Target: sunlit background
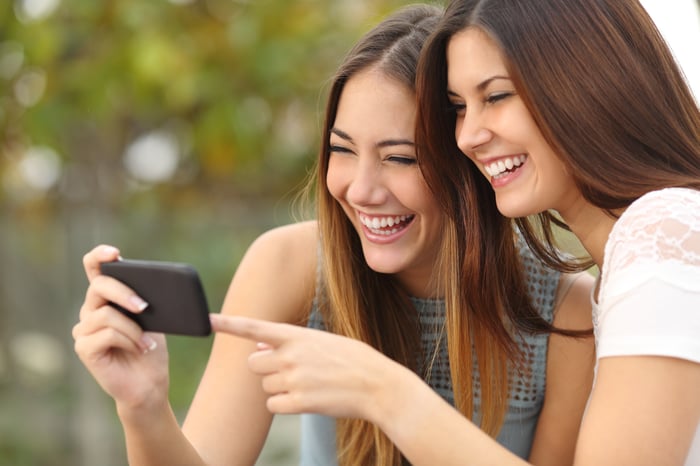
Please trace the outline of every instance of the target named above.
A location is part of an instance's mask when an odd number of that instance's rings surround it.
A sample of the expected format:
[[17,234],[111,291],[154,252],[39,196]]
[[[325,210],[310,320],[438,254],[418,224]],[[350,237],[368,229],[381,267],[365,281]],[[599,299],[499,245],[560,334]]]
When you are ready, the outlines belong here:
[[[315,155],[328,80],[340,57],[360,34],[396,6],[411,2],[390,0],[3,0],[0,6],[0,364],[0,465],[124,465],[123,439],[111,403],[75,358],[70,335],[86,285],[81,265],[82,255],[95,244],[106,242],[120,246],[123,256],[188,262],[199,268],[212,311],[217,311],[239,259],[253,238],[268,228],[294,220],[292,202],[310,169]],[[700,98],[700,15],[696,0],[644,0],[683,68],[696,96]],[[171,336],[172,401],[181,418],[194,392],[210,347],[211,340]],[[296,464],[296,417],[278,419],[259,465]]]

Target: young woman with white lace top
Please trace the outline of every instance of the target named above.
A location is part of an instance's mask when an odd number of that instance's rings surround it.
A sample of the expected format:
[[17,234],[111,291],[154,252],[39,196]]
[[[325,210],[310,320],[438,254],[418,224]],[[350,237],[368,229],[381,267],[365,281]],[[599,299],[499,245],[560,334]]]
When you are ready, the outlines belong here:
[[[456,158],[469,158],[475,171],[464,191],[469,194],[486,185],[494,191],[497,208],[506,216],[515,217],[538,254],[553,266],[568,269],[575,265],[557,255],[550,242],[533,232],[542,227],[546,233],[561,220],[576,234],[600,270],[600,279],[592,296],[597,355],[596,378],[578,438],[574,465],[700,465],[700,111],[671,53],[643,7],[635,0],[543,0],[532,3],[514,0],[453,0],[424,51],[419,80],[420,120],[417,140],[430,148],[419,155],[426,178],[441,199],[440,187],[451,176],[449,166]],[[475,454],[459,455],[461,465],[482,464],[488,460],[502,465],[523,463],[470,429],[447,423],[461,432],[448,440]],[[427,452],[448,451],[445,438],[428,448],[404,432],[392,437],[416,464],[426,464]]]

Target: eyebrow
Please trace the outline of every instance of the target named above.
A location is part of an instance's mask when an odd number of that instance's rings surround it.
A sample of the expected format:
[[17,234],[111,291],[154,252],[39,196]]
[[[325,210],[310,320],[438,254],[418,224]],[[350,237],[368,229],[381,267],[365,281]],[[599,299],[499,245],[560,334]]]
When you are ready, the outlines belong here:
[[[388,139],[380,141],[376,145],[376,147],[380,148],[396,146],[405,145],[411,146],[415,146],[414,141],[407,139]],[[351,136],[345,132],[337,128],[332,128],[330,132],[351,143],[355,145],[355,143]]]
[[354,144],[354,140],[345,132],[341,130],[334,127],[335,128],[331,128],[330,133],[334,134],[347,141]]
[[506,80],[510,81],[511,80],[508,76],[496,75],[495,75],[483,81],[479,84],[478,83],[477,88],[479,91],[483,91],[489,85],[494,81],[499,80]]
[[[499,80],[505,80],[512,81],[510,77],[506,76],[499,75],[495,75],[488,78],[483,81],[476,86],[477,89],[480,93],[494,81]],[[458,94],[448,88],[447,93],[451,96],[458,97]]]

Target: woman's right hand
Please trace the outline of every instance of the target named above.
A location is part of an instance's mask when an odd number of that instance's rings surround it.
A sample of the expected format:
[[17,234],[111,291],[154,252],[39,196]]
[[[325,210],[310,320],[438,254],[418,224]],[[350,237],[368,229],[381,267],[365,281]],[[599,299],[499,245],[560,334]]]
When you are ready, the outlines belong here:
[[145,332],[132,320],[110,305],[110,301],[136,313],[141,312],[147,304],[129,288],[118,280],[100,273],[100,263],[119,260],[119,251],[114,247],[102,245],[95,248],[84,256],[83,263],[89,283],[84,302],[80,310],[79,321],[73,328],[74,347],[79,358],[99,384],[116,402],[120,410],[136,410],[146,413],[149,407],[155,407],[167,403],[168,391],[168,354],[164,335]]

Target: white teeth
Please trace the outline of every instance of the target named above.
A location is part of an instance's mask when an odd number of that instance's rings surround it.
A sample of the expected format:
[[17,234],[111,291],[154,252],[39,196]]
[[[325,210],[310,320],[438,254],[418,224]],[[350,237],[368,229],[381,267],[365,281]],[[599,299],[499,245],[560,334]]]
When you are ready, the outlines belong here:
[[[387,217],[378,217],[370,218],[360,214],[360,219],[361,223],[371,230],[374,233],[387,235],[395,233],[400,229],[392,227],[414,217],[412,215],[406,216],[406,215]],[[392,230],[384,230],[387,226]]]
[[508,170],[512,170],[514,167],[518,167],[522,165],[526,160],[527,156],[523,154],[522,155],[505,158],[484,166],[485,171],[492,177],[498,176]]

